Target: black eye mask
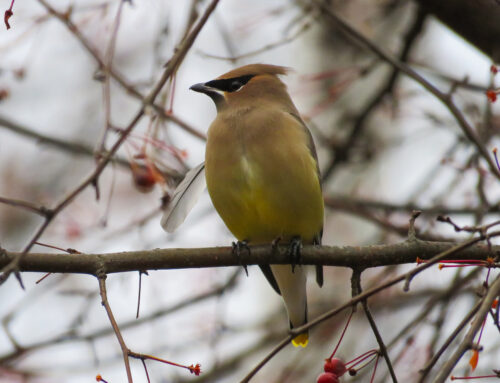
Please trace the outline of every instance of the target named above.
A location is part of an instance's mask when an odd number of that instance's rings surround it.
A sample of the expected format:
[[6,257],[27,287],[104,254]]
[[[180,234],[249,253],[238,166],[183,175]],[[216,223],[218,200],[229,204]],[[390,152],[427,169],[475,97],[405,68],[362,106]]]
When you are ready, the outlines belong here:
[[242,76],[228,79],[224,79],[214,80],[205,83],[206,86],[227,92],[234,92],[238,90],[243,86],[248,83],[248,81],[255,75],[246,75]]

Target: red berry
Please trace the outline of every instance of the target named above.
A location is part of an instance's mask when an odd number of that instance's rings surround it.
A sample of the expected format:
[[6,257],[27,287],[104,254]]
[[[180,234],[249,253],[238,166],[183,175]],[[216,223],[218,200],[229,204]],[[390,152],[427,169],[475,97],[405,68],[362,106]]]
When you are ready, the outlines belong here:
[[329,372],[324,372],[318,376],[317,381],[316,383],[339,383],[338,377],[334,374]]
[[327,372],[331,373],[337,376],[338,377],[342,376],[347,370],[345,364],[341,359],[337,358],[331,358],[330,360],[326,359],[324,366],[324,371]]
[[497,95],[495,91],[491,89],[486,91],[486,95],[489,101],[493,103],[494,102],[497,100]]
[[135,186],[140,192],[147,193],[151,191],[157,182],[153,173],[148,167],[142,166],[137,166],[134,168],[132,168],[133,181]]

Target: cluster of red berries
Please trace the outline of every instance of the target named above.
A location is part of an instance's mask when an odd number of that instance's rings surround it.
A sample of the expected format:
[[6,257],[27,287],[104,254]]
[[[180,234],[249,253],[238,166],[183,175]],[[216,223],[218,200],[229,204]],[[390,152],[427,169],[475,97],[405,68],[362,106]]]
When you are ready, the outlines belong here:
[[348,370],[345,364],[341,359],[333,357],[325,360],[324,368],[324,372],[318,376],[316,383],[339,383],[339,378],[347,372]]
[[[489,101],[493,103],[494,102],[497,100],[497,97],[500,92],[500,88],[496,88],[498,89],[488,89],[485,93]],[[490,70],[493,75],[496,76],[499,70],[495,65],[491,65]]]

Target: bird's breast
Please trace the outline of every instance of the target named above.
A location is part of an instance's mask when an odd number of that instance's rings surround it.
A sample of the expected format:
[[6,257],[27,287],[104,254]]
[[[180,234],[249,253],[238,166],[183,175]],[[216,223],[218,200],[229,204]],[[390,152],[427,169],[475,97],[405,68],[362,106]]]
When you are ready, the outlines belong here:
[[278,237],[288,238],[299,235],[306,241],[311,241],[321,230],[323,222],[323,202],[315,160],[308,146],[307,135],[294,119],[282,113],[269,113],[265,115],[246,112],[216,119],[209,130],[206,152],[206,175],[208,191],[215,207],[229,229],[239,240],[247,240],[260,243],[269,242]]

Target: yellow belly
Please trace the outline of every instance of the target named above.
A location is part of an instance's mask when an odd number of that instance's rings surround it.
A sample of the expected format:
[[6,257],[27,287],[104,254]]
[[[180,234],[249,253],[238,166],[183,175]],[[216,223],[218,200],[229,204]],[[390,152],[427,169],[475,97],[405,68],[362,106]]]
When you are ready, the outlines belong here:
[[268,243],[278,237],[286,241],[295,236],[300,236],[304,242],[311,242],[321,231],[323,224],[323,200],[315,162],[308,147],[304,133],[297,129],[269,129],[252,126],[253,131],[245,131],[240,127],[228,126],[221,129],[209,131],[206,159],[206,177],[209,194],[216,209],[228,228],[237,239],[249,241],[253,243]]

